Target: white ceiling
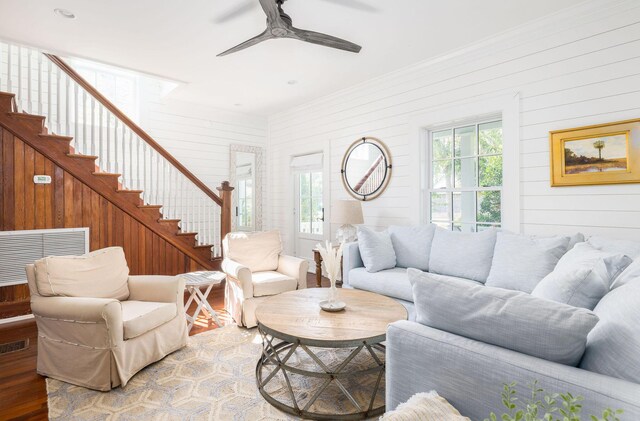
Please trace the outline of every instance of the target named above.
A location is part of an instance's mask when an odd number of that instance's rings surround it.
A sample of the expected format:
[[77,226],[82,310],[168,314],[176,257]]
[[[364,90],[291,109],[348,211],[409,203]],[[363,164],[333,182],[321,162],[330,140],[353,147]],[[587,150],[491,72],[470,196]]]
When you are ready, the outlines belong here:
[[[254,114],[269,115],[371,78],[462,47],[583,1],[577,0],[288,0],[283,8],[292,18],[296,27],[322,32],[343,38],[364,46],[360,55],[291,40],[272,40],[220,59],[216,54],[262,32],[265,26],[265,17],[256,0],[0,0],[0,37],[51,50],[60,54],[77,56],[186,82],[170,95],[176,98]],[[78,17],[73,20],[63,19],[52,12],[56,8],[68,9]],[[240,6],[247,12],[222,23],[217,22]],[[353,3],[361,7],[350,8],[344,4]],[[298,84],[287,84],[295,79]]]

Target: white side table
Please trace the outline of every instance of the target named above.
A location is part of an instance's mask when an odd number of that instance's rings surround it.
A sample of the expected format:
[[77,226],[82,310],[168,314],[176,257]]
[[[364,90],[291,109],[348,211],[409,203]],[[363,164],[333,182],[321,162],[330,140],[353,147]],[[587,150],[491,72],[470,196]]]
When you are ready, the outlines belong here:
[[[204,311],[207,313],[207,319],[213,319],[216,324],[220,327],[221,323],[215,310],[210,305],[207,299],[213,287],[220,284],[226,277],[224,273],[217,271],[200,271],[198,272],[193,272],[180,275],[185,281],[185,286],[190,295],[185,305],[185,310],[188,327],[188,331],[191,330],[200,313]],[[192,316],[187,313],[189,307],[194,300],[197,304],[197,308]],[[204,294],[201,289],[202,287],[206,287]]]

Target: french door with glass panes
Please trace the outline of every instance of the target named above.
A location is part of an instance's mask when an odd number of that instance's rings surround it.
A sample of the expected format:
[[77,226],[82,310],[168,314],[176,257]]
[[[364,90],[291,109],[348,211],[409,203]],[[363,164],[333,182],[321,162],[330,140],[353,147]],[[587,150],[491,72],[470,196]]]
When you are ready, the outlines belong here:
[[428,221],[450,230],[471,232],[479,231],[492,227],[500,227],[502,222],[502,195],[503,159],[502,155],[503,139],[502,122],[498,119],[439,129],[432,131],[429,137],[429,161],[430,165],[428,207]]
[[309,258],[313,256],[312,251],[318,242],[324,240],[325,228],[325,224],[323,196],[323,173],[321,168],[317,170],[297,172],[294,178],[295,202],[294,215],[296,238],[296,255],[299,257]]

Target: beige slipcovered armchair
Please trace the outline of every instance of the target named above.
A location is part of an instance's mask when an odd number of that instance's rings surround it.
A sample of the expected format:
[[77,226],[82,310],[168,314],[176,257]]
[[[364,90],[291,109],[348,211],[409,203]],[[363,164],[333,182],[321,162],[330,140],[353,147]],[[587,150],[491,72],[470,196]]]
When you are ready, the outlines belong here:
[[123,250],[119,247],[111,247],[80,256],[47,257],[27,266],[26,270],[31,297],[31,307],[38,326],[37,370],[39,374],[96,390],[107,391],[119,385],[125,386],[131,377],[146,366],[185,346],[187,342],[187,331],[183,305],[184,283],[178,277],[162,276],[130,276]]
[[282,255],[282,245],[279,232],[274,231],[250,233],[229,233],[223,241],[223,256],[222,269],[227,275],[225,302],[226,309],[238,324],[249,328],[257,325],[255,311],[260,302],[271,296],[290,291],[306,288],[308,265],[306,260],[290,256]]

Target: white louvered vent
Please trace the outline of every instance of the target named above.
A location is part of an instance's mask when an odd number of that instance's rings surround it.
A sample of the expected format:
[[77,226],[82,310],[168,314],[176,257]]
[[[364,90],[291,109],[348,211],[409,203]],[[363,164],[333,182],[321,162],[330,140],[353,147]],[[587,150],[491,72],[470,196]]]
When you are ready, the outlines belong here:
[[0,232],[0,286],[7,285],[26,283],[25,266],[43,257],[55,255],[81,255],[87,253],[89,248],[88,239],[89,228],[75,228],[71,229],[32,230],[24,231],[8,231]]

